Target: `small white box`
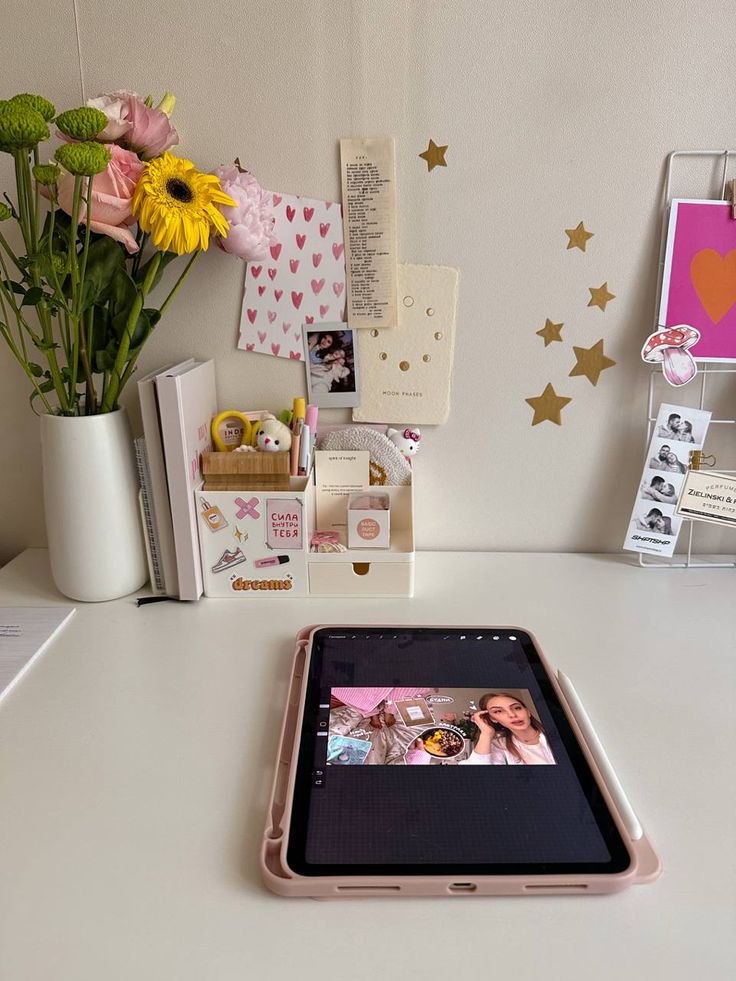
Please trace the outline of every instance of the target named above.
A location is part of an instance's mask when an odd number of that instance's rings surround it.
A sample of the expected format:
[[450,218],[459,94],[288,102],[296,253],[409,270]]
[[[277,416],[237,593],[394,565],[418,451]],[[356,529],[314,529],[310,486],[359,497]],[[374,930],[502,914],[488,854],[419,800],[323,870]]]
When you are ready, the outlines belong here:
[[350,497],[348,505],[347,519],[349,548],[366,548],[373,549],[390,547],[390,499],[387,493],[368,491]]

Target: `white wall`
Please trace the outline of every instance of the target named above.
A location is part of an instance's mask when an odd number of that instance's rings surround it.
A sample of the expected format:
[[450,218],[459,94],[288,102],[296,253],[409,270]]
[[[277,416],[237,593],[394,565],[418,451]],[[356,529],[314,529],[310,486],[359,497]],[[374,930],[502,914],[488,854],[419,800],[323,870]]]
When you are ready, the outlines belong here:
[[[732,81],[736,22],[727,3],[689,0],[583,2],[419,0],[249,0],[191,4],[78,0],[82,78],[86,96],[120,87],[157,95],[170,88],[178,95],[175,121],[183,142],[178,149],[206,170],[238,155],[268,188],[331,198],[339,194],[337,139],[347,135],[395,135],[400,189],[400,250],[403,261],[457,265],[462,274],[453,409],[448,425],[427,432],[418,467],[418,535],[421,548],[617,550],[623,537],[640,467],[647,377],[637,352],[652,320],[664,159],[672,148],[728,146],[733,140]],[[283,406],[305,386],[301,366],[235,350],[243,267],[215,253],[205,256],[145,350],[141,371],[181,356],[215,357],[222,406]],[[2,93],[39,90],[65,109],[80,100],[80,70],[72,0],[41,5],[5,0],[0,46]],[[5,460],[0,491],[0,561],[44,539],[39,477],[38,431],[22,377],[4,350],[0,354],[0,431]],[[603,374],[596,389],[584,378],[569,378],[573,344],[588,347],[602,337],[617,366]],[[532,429],[526,397],[540,394],[547,381],[574,400],[564,411],[562,429],[546,423]],[[447,168],[428,172],[418,156],[430,138],[449,145]],[[567,251],[564,229],[582,220],[595,234],[586,253]],[[607,280],[616,297],[605,313],[587,307],[588,289]],[[545,348],[535,333],[548,317],[565,323],[564,342]],[[728,384],[710,406],[735,416],[734,385]],[[710,175],[703,171],[682,182],[681,192],[703,194]],[[701,540],[709,547],[733,548],[733,541],[717,530]],[[0,181],[9,188],[7,157],[1,164]],[[724,437],[714,450],[727,465]]]

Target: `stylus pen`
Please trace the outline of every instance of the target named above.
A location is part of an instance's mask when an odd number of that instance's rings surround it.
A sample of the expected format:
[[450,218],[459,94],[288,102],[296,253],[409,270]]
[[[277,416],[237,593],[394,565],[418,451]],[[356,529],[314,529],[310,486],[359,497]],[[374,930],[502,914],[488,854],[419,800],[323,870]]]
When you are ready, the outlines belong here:
[[557,679],[580,727],[583,731],[587,743],[596,761],[631,839],[637,841],[643,837],[643,829],[628,799],[587,713],[570,679],[562,672],[557,670]]

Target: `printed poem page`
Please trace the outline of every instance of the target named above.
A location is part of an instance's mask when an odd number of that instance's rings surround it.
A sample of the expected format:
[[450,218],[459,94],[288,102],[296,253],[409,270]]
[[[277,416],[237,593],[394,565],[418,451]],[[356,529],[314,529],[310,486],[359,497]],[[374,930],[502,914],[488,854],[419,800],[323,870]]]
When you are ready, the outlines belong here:
[[385,328],[397,326],[397,250],[394,140],[390,138],[341,140],[342,197],[348,295],[348,321],[351,328]]

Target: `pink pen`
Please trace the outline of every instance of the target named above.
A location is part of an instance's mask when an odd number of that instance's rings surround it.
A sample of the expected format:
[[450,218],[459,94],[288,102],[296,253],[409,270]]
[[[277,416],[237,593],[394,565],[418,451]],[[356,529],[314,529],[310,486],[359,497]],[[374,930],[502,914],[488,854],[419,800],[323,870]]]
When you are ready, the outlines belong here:
[[287,555],[278,555],[260,559],[254,561],[254,567],[259,568],[277,566],[281,564],[288,563],[291,558]]
[[316,436],[318,417],[318,407],[315,405],[309,404],[306,409],[305,418],[305,425],[309,427],[310,439],[310,453],[314,446]]

